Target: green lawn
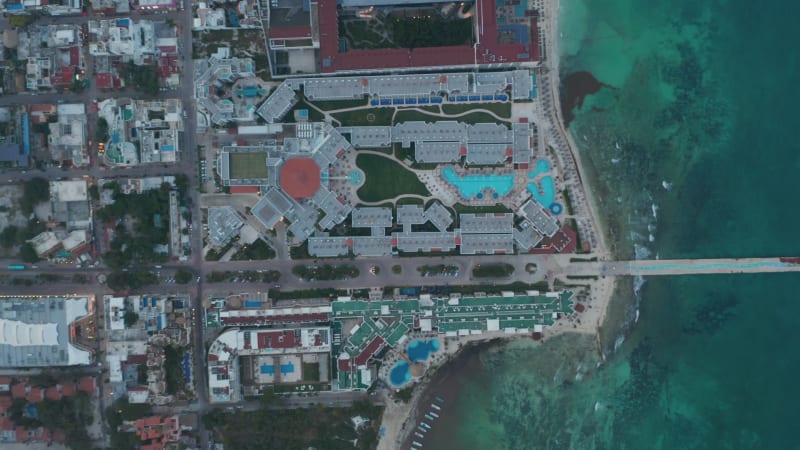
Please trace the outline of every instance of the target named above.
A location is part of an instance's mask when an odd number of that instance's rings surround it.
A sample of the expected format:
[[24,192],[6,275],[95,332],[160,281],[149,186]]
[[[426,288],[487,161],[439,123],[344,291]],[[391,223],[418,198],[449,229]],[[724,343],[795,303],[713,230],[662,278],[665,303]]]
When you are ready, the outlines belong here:
[[500,117],[507,118],[511,118],[511,103],[507,102],[499,103],[483,103],[443,104],[442,107],[443,112],[447,114],[456,114],[479,109],[483,109],[491,111],[498,115]]
[[433,114],[428,114],[412,110],[400,110],[395,117],[395,123],[399,123],[413,121],[424,121],[429,122],[454,120],[468,124],[485,123],[498,123],[497,119],[489,114],[484,112],[475,112],[455,118],[444,117]]
[[243,153],[239,152],[232,152],[229,155],[230,173],[231,179],[263,179],[267,178],[267,171],[266,160],[267,156],[266,152]]
[[308,102],[313,104],[322,110],[327,111],[337,110],[340,109],[344,109],[361,106],[367,106],[367,98],[361,98],[359,99],[337,100],[321,100],[313,101],[307,100]]
[[472,275],[476,278],[504,278],[513,274],[515,270],[512,265],[505,263],[494,263],[490,264],[482,264],[474,267]]
[[423,184],[413,173],[394,161],[377,155],[367,154],[359,154],[356,160],[357,166],[363,170],[366,176],[365,184],[357,191],[359,197],[362,201],[373,202],[381,201],[393,198],[403,194],[416,194],[428,197],[430,194]]
[[352,111],[331,114],[333,118],[340,122],[342,126],[368,126],[391,125],[394,108],[387,108],[370,108]]
[[315,363],[302,363],[302,373],[303,381],[310,382],[320,382],[320,371],[318,363],[314,362]]
[[275,251],[262,239],[258,239],[250,244],[245,246],[238,252],[232,256],[231,260],[265,260],[274,258],[276,255]]

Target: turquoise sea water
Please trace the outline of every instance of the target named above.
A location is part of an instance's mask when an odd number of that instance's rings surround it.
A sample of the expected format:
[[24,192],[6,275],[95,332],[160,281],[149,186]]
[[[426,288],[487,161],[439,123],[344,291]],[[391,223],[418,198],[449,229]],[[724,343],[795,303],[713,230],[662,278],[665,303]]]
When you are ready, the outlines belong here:
[[[800,148],[797,137],[800,61],[796,48],[800,30],[795,24],[800,8],[797,2],[593,0],[563,0],[560,20],[562,77],[585,70],[606,87],[587,98],[569,126],[590,169],[589,176],[612,234],[617,255],[629,257],[726,257],[800,255],[800,242],[796,232],[800,217],[795,196],[800,170]],[[567,335],[539,344],[527,341],[486,349],[458,362],[469,369],[448,378],[448,413],[427,436],[426,449],[799,449],[800,441],[795,430],[798,413],[800,358],[794,356],[800,342],[798,331],[800,276],[793,274],[707,276],[653,277],[623,283],[611,311],[612,321],[601,336],[602,351],[593,339]],[[606,356],[606,363],[597,367],[600,351]],[[636,308],[641,314],[633,326]]]

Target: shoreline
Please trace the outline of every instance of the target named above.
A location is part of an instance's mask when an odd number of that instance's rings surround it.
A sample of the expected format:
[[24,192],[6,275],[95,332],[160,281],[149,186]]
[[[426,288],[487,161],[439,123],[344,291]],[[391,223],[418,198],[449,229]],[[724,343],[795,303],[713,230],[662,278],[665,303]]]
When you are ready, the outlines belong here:
[[[607,245],[608,239],[606,228],[600,217],[595,195],[588,185],[587,172],[573,138],[564,124],[560,101],[559,47],[557,38],[560,0],[545,0],[544,22],[545,30],[544,34],[547,59],[542,66],[545,74],[539,78],[548,84],[533,112],[537,118],[547,145],[556,151],[556,159],[562,171],[565,187],[575,200],[575,214],[590,224],[579,224],[579,232],[592,243],[592,252],[601,260],[607,260],[612,256]],[[434,396],[433,389],[456,367],[463,352],[480,350],[486,346],[506,344],[517,339],[530,339],[530,334],[512,335],[501,332],[455,338],[444,338],[444,349],[427,366],[425,374],[413,384],[414,392],[408,403],[397,402],[389,393],[384,394],[386,406],[381,425],[385,431],[378,443],[377,450],[389,450],[408,447],[411,443],[417,419],[422,413],[420,405]],[[576,290],[576,305],[579,301],[578,292],[585,291],[586,295],[581,302],[586,310],[563,318],[554,325],[543,329],[542,342],[567,332],[593,335],[597,343],[597,350],[603,360],[603,346],[599,335],[604,326],[611,300],[617,284],[615,277],[604,277],[583,283],[589,287]],[[549,107],[542,105],[549,100]]]

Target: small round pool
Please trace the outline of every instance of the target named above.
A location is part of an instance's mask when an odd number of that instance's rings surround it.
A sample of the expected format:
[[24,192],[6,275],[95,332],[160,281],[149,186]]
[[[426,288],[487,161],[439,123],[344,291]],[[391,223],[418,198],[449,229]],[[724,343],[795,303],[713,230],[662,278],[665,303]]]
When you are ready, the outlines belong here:
[[400,386],[406,383],[411,380],[410,368],[409,364],[404,361],[400,360],[395,365],[391,370],[389,376],[391,383],[396,386]]
[[554,202],[550,204],[549,208],[552,213],[556,215],[560,215],[563,211],[563,207],[560,203]]
[[409,359],[413,362],[422,361],[427,360],[430,354],[439,350],[439,342],[435,339],[427,341],[419,340],[412,341],[407,348],[407,352]]

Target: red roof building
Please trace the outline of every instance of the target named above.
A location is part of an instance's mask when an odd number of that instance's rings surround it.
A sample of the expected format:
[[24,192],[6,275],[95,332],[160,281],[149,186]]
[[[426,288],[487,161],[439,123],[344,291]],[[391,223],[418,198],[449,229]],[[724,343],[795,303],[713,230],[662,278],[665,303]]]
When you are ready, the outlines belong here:
[[258,344],[258,349],[269,348],[291,348],[300,346],[301,343],[296,338],[294,330],[286,330],[284,331],[259,332],[257,336]]
[[6,413],[10,408],[13,402],[12,398],[8,396],[0,396],[0,415],[2,415]]
[[68,397],[74,395],[76,391],[76,388],[74,383],[65,383],[61,385],[61,392],[62,396]]
[[26,398],[29,402],[34,403],[38,403],[44,400],[44,390],[38,387],[34,387],[29,390]]
[[312,158],[293,158],[284,162],[280,169],[279,178],[281,187],[284,192],[291,197],[299,201],[312,196],[319,190],[321,185],[320,168]]
[[27,394],[27,385],[23,383],[17,383],[12,386],[11,391],[12,397],[16,399],[19,398],[25,398]]
[[109,89],[113,88],[113,78],[111,73],[97,73],[95,76],[95,83],[99,89]]
[[52,386],[48,388],[47,388],[45,392],[45,397],[49,400],[56,401],[61,399],[62,395],[57,386]]
[[83,392],[90,394],[94,394],[96,390],[96,381],[94,377],[85,376],[80,379],[78,384],[77,389]]
[[[527,20],[530,34],[528,43],[500,43],[497,21],[497,9],[496,0],[476,0],[473,9],[476,14],[477,28],[480,32],[475,46],[464,45],[406,49],[352,50],[340,53],[339,42],[337,0],[317,0],[321,71],[325,73],[359,70],[422,67],[464,66],[475,64],[498,64],[529,61],[534,62],[540,59],[536,16],[532,16]],[[294,30],[283,32],[270,30],[270,38],[290,37],[297,37]]]
[[261,191],[259,186],[247,186],[237,185],[235,186],[230,186],[230,194],[257,194]]

